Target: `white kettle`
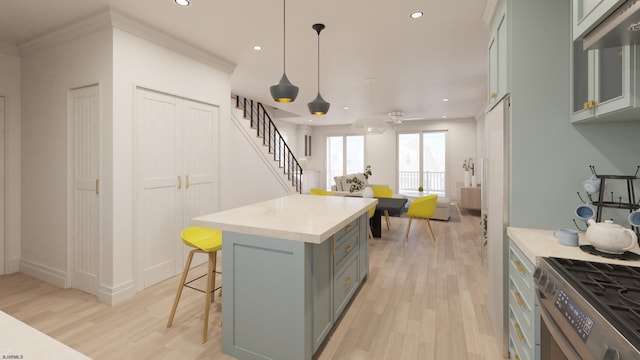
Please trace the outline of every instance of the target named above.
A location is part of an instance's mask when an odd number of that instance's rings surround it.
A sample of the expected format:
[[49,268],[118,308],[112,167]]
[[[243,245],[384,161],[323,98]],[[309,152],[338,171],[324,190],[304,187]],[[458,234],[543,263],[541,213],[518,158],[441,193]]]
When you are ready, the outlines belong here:
[[586,240],[598,250],[603,252],[610,253],[619,254],[634,247],[637,242],[637,236],[633,230],[625,228],[620,225],[614,224],[612,220],[606,220],[603,222],[598,223],[591,219],[587,220],[588,226],[586,233]]

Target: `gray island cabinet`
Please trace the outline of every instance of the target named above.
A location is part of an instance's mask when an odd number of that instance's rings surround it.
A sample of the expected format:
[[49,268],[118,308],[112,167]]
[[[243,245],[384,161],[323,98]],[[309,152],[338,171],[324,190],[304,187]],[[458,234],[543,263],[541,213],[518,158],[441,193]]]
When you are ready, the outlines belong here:
[[368,273],[369,250],[368,235],[368,209],[377,203],[377,199],[300,195],[292,195],[199,217],[194,219],[192,224],[221,229],[223,233],[222,278],[223,289],[222,302],[222,349],[224,353],[240,359],[311,359]]

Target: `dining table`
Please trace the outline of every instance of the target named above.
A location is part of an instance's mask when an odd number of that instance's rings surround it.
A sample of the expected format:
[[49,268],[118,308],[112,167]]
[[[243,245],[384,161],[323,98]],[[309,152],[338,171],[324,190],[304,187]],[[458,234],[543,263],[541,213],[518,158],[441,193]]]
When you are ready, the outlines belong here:
[[378,201],[374,215],[370,220],[370,224],[372,232],[374,238],[380,238],[382,233],[382,216],[385,210],[387,210],[390,212],[402,212],[408,200],[407,198],[378,198],[377,197]]

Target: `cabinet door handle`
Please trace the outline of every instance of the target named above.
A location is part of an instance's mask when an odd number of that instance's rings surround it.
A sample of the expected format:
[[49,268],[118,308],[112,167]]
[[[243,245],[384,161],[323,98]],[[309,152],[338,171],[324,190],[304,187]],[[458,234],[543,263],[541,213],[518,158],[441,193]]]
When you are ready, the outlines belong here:
[[526,268],[524,267],[518,259],[515,259],[513,262],[518,271],[524,274],[527,272]]
[[527,310],[526,302],[523,300],[521,295],[518,291],[514,291],[514,297],[515,297],[517,302],[522,309]]
[[348,232],[351,230],[352,226],[352,224],[348,224],[345,228],[346,229],[343,231]]
[[490,95],[490,99],[494,99],[497,98],[497,94],[496,92],[492,92]]
[[583,110],[586,110],[590,109],[590,101],[583,103]]
[[344,287],[346,287],[350,284],[353,279],[352,280],[352,276],[349,276],[345,282],[344,283]]
[[598,102],[594,100],[592,100],[591,103],[591,108],[593,108],[597,106],[598,104]]
[[346,248],[345,247],[344,253],[347,254],[353,249],[353,246],[351,245],[349,246]]
[[186,175],[186,187],[184,188],[188,189],[190,185],[189,175]]
[[99,179],[96,179],[95,182],[95,191],[96,195],[99,195]]
[[177,188],[180,189],[181,189],[182,185],[182,183],[181,176],[177,176]]
[[525,343],[526,339],[521,329],[519,324],[518,323],[514,323],[514,328],[517,334],[517,335],[521,342]]

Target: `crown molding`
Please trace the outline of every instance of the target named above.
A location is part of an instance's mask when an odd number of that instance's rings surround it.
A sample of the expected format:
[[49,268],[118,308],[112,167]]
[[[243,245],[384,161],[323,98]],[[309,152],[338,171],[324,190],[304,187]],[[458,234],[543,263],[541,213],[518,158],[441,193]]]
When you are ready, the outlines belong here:
[[486,1],[482,16],[482,19],[487,26],[490,26],[493,16],[497,7],[498,1],[499,0],[486,0]]
[[[230,74],[235,70],[236,64],[221,58],[216,55],[198,48],[185,42],[122,14],[107,8],[95,14],[76,22],[72,23],[41,36],[18,45],[16,50],[21,57],[51,47],[106,29],[116,28],[195,60]],[[0,47],[1,52],[4,47]]]
[[152,27],[119,13],[111,11],[112,23],[114,27],[127,32],[163,47],[225,72],[231,74],[235,70],[236,64],[221,58],[213,54],[198,48]]
[[41,36],[17,45],[20,56],[28,55],[42,50],[48,48],[53,47],[78,38],[103,30],[108,29],[112,26],[110,12],[104,10],[96,14],[91,15],[79,21],[72,23],[66,25]]
[[19,54],[17,46],[5,43],[0,42],[0,53],[2,54],[14,56],[19,56]]

